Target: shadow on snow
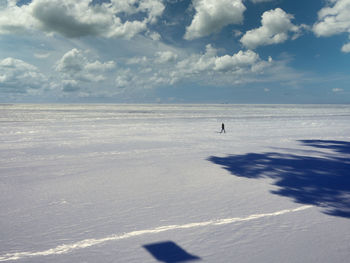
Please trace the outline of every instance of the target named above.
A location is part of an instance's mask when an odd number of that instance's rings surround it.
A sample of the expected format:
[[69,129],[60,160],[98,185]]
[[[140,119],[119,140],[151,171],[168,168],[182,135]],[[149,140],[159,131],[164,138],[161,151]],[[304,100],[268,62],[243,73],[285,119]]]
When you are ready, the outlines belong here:
[[159,261],[167,263],[186,262],[196,260],[200,260],[200,258],[196,256],[190,254],[180,247],[175,243],[171,241],[166,241],[164,242],[149,244],[143,246],[153,257]]
[[319,149],[326,149],[329,153],[323,153],[317,152],[318,157],[274,152],[260,153],[249,153],[242,155],[232,155],[225,157],[210,156],[208,160],[221,166],[236,176],[250,178],[270,178],[275,179],[275,183],[280,189],[272,191],[272,193],[292,198],[298,203],[315,205],[325,208],[324,213],[332,215],[350,218],[350,142],[343,141],[321,140],[302,140],[301,143],[305,146],[313,147]]

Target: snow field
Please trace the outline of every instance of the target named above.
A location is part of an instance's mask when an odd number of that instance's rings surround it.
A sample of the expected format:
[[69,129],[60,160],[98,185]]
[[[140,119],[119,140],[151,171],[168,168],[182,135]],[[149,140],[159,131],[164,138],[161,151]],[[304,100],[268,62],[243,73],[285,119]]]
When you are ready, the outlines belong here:
[[[336,152],[329,148],[306,147],[299,140],[324,140],[349,141],[349,126],[350,106],[308,106],[178,105],[14,105],[0,107],[1,116],[0,177],[0,260],[26,262],[158,262],[142,247],[148,244],[170,240],[188,252],[207,262],[346,262],[350,249],[350,229],[349,218],[327,215],[322,207],[295,202],[292,198],[271,193],[279,188],[272,177],[253,179],[234,175],[222,166],[209,161],[212,156],[221,157],[268,152],[319,157],[328,154],[347,157],[347,153]],[[219,134],[221,122],[225,122],[227,134]]]

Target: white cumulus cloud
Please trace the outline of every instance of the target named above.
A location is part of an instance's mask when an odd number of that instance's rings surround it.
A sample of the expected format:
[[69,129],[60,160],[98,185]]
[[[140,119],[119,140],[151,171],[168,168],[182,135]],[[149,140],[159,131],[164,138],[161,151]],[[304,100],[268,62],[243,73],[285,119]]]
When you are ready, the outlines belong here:
[[69,85],[65,89],[66,91],[70,91],[74,90],[74,86],[77,86],[81,82],[97,82],[102,81],[106,79],[105,73],[115,68],[115,61],[109,61],[103,63],[97,60],[96,61],[92,61],[87,58],[83,51],[74,48],[66,53],[56,64],[55,70],[60,73],[64,81],[61,83]]
[[218,32],[225,26],[231,24],[240,24],[243,20],[243,14],[246,8],[242,2],[242,0],[194,0],[193,3],[196,12],[192,21],[190,25],[186,28],[186,32],[184,38],[188,40],[191,40],[202,37],[207,36],[213,33]]
[[230,55],[226,55],[216,58],[215,63],[214,70],[222,71],[231,70],[236,68],[240,68],[253,65],[259,60],[259,55],[254,52],[250,50],[246,51],[240,51],[237,53],[231,56]]
[[250,49],[254,49],[259,46],[265,45],[276,44],[281,43],[287,40],[290,36],[290,31],[294,34],[293,38],[296,38],[299,34],[302,26],[297,26],[292,23],[293,15],[287,13],[280,8],[276,8],[276,9],[264,12],[262,16],[261,22],[262,26],[258,28],[251,30],[247,31],[240,41],[246,47]]
[[7,0],[4,6],[0,7],[0,34],[7,34],[22,33],[28,29],[33,28],[35,23],[35,19],[31,16],[30,12],[30,8],[27,6],[18,7],[15,0]]
[[[318,12],[318,20],[313,26],[313,31],[317,36],[321,37],[326,37],[342,33],[350,33],[350,0],[329,0],[328,2],[329,4]],[[346,43],[342,48],[342,52],[350,52],[350,43]]]
[[33,89],[36,90],[43,88],[47,80],[45,76],[40,72],[38,68],[32,65],[21,60],[9,57],[2,60],[0,60],[0,91],[6,93],[26,93]]

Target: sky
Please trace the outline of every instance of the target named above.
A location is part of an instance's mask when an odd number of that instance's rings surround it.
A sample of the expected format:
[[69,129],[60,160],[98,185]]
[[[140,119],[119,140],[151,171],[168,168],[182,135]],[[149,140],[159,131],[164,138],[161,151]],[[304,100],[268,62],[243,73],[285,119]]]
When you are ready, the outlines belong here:
[[0,0],[0,103],[227,103],[350,103],[350,0],[128,0]]

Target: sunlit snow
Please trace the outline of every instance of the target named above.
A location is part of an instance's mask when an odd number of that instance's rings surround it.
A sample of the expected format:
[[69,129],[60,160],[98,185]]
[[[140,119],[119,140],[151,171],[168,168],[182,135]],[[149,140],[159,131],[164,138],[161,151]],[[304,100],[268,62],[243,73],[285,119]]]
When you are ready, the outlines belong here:
[[[0,261],[24,262],[179,262],[196,260],[206,262],[347,262],[350,255],[350,160],[350,106],[344,105],[107,105],[14,104],[0,106]],[[226,133],[220,134],[221,123],[225,123]],[[177,255],[162,254],[158,251],[165,250]]]

